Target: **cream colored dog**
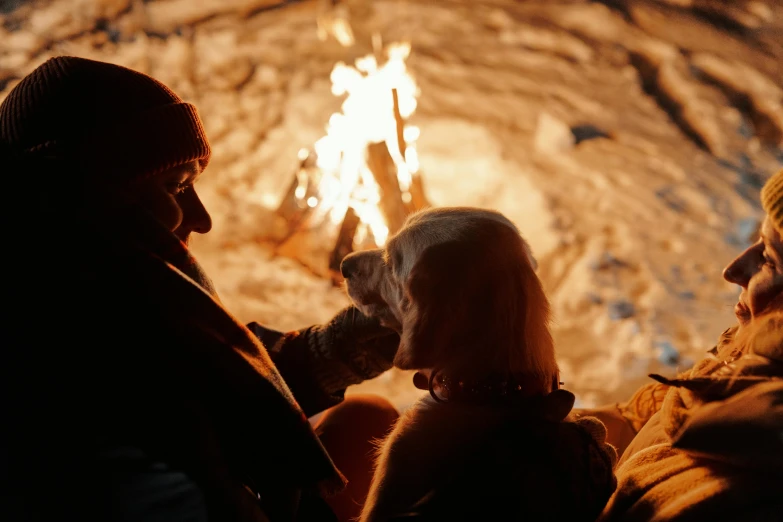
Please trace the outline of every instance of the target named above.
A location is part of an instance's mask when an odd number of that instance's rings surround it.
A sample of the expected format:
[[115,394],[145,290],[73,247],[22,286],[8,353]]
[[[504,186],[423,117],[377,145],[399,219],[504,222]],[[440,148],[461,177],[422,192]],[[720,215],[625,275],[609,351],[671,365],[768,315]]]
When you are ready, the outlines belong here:
[[606,431],[598,421],[562,422],[573,405],[574,395],[558,389],[558,369],[548,325],[549,305],[535,270],[536,263],[515,225],[498,212],[473,208],[440,208],[411,215],[402,230],[382,249],[355,253],[344,258],[341,268],[349,295],[363,313],[400,332],[401,343],[394,362],[399,369],[418,370],[413,383],[431,393],[407,410],[379,450],[375,474],[360,522],[386,522],[392,520],[592,520],[599,513],[614,487],[612,468],[616,454],[602,442]]

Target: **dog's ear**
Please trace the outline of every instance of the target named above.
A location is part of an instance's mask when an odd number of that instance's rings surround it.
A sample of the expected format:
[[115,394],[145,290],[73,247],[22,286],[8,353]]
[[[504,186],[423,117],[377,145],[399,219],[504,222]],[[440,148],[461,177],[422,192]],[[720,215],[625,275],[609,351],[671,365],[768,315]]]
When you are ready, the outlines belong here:
[[416,349],[401,349],[399,355],[411,359],[399,362],[407,367],[448,369],[465,376],[499,372],[534,376],[549,388],[557,371],[551,336],[548,329],[549,304],[528,257],[525,244],[516,231],[504,224],[489,220],[468,237],[432,246],[425,250],[414,265],[406,286],[410,305],[403,327],[403,345]]

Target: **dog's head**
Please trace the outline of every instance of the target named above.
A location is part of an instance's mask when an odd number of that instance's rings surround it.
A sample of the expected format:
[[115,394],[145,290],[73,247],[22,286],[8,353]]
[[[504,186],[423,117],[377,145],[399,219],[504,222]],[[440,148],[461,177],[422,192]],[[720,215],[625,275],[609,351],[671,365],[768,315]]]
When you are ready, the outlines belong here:
[[549,304],[535,271],[535,261],[528,246],[513,223],[497,212],[472,208],[441,208],[423,211],[411,216],[397,235],[391,238],[384,249],[353,253],[343,260],[342,271],[346,279],[348,294],[364,314],[379,318],[383,324],[401,333],[401,343],[394,365],[403,369],[438,369],[469,378],[495,373],[528,377],[541,382],[543,390],[549,390],[557,371],[552,340],[548,329]]

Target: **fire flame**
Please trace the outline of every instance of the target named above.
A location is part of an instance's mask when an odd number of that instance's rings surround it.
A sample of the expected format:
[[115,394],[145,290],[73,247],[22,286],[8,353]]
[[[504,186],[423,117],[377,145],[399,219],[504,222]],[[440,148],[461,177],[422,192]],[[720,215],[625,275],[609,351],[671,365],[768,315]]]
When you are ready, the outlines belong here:
[[[368,144],[385,143],[396,168],[398,181],[405,202],[410,201],[411,196],[409,190],[413,176],[418,172],[419,166],[415,143],[419,135],[419,128],[405,124],[403,131],[405,154],[401,153],[398,141],[398,120],[395,116],[392,92],[396,89],[399,114],[405,120],[415,112],[417,105],[418,87],[405,66],[410,52],[410,44],[396,43],[385,47],[385,63],[379,64],[374,54],[357,59],[352,67],[340,61],[331,71],[332,93],[336,96],[346,96],[340,111],[331,115],[324,136],[314,144],[320,178],[315,194],[308,190],[308,179],[301,179],[294,195],[304,204],[313,209],[313,218],[317,223],[327,219],[336,224],[341,222],[350,206],[361,221],[354,240],[358,244],[367,241],[369,233],[374,244],[381,247],[388,238],[389,228],[379,208],[380,196],[379,188],[367,163],[366,154]],[[299,156],[308,153],[304,149]]]

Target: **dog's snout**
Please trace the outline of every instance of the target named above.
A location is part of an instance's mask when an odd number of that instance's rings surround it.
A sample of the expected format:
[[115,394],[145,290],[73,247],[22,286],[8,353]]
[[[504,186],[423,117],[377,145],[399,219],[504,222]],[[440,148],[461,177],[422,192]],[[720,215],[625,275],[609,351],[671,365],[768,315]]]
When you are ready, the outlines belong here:
[[358,257],[348,256],[341,262],[340,268],[342,276],[347,279],[356,274],[358,266]]

